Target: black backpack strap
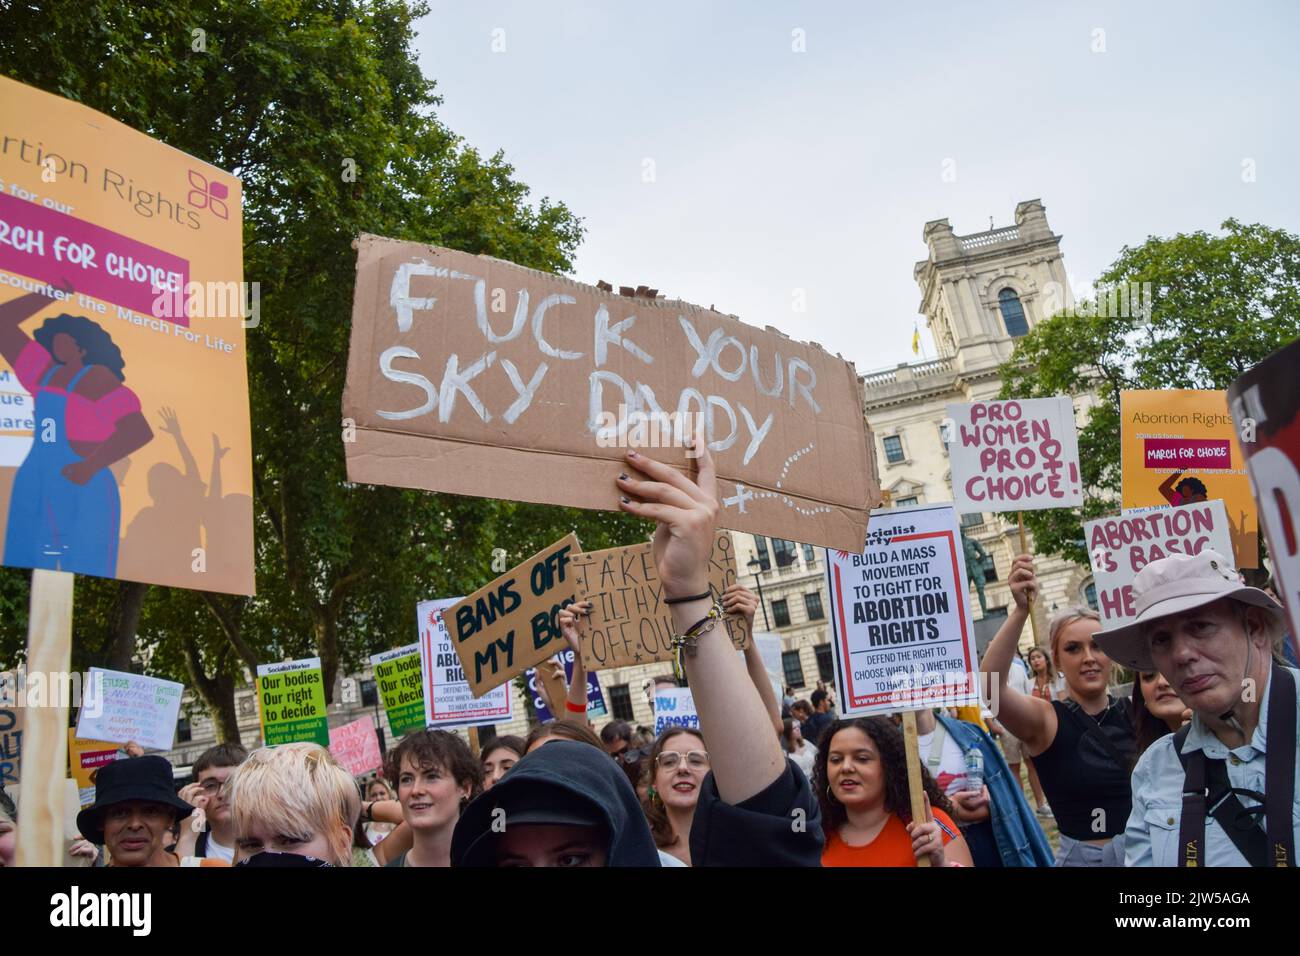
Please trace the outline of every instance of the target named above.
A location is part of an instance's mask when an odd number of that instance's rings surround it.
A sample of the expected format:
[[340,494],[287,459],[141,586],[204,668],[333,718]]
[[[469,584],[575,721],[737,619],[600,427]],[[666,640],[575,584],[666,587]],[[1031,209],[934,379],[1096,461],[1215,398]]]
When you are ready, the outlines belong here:
[[1175,751],[1185,770],[1185,778],[1179,834],[1179,867],[1200,867],[1204,859],[1205,821],[1207,806],[1206,758],[1202,749],[1186,755],[1183,750],[1191,725],[1186,723],[1174,735]]
[[[1263,867],[1268,865],[1268,841],[1263,829],[1259,825],[1259,819],[1264,809],[1263,805],[1264,794],[1233,788],[1227,774],[1225,761],[1205,759],[1207,767],[1207,788],[1209,792],[1209,812],[1251,867]],[[1259,805],[1249,808],[1245,807],[1238,798],[1239,792],[1259,801]]]
[[1264,802],[1267,836],[1266,866],[1292,867],[1295,855],[1293,818],[1296,748],[1296,688],[1293,674],[1274,662],[1270,679],[1271,689],[1268,715],[1268,733],[1265,772],[1266,785]]
[[[1233,788],[1227,774],[1225,761],[1208,759],[1201,749],[1188,755],[1181,752],[1191,726],[1185,724],[1175,735],[1175,749],[1185,769],[1183,809],[1180,825],[1179,867],[1204,866],[1205,817],[1207,809],[1251,867],[1288,867],[1294,859],[1293,799],[1296,750],[1296,690],[1293,675],[1275,663],[1270,677],[1269,736],[1265,770],[1265,794]],[[1236,794],[1245,793],[1263,805],[1246,808]],[[1258,817],[1265,816],[1267,833],[1258,826]]]
[[205,859],[206,855],[207,846],[209,835],[209,830],[205,828],[198,836],[196,840],[194,856]]

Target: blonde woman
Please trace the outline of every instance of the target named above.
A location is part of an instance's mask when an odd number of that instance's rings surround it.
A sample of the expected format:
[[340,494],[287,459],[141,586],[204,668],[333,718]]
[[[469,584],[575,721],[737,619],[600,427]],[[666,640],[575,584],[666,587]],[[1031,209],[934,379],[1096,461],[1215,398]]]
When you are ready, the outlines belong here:
[[1132,806],[1129,774],[1135,752],[1135,734],[1127,705],[1108,694],[1112,663],[1095,638],[1101,627],[1097,613],[1087,608],[1071,608],[1057,615],[1050,625],[1050,651],[1052,666],[1064,676],[1065,694],[1053,701],[1017,691],[1009,682],[1009,668],[1027,618],[1029,600],[1040,591],[1030,555],[1016,556],[1009,579],[1015,605],[986,652],[981,670],[999,677],[999,721],[1023,743],[1026,754],[1031,757],[1061,835],[1056,866],[1091,866],[1124,865],[1113,838],[1122,835]]
[[237,865],[274,866],[350,866],[353,831],[361,810],[360,796],[352,777],[325,748],[313,743],[293,743],[255,751],[228,776],[226,793],[235,832]]

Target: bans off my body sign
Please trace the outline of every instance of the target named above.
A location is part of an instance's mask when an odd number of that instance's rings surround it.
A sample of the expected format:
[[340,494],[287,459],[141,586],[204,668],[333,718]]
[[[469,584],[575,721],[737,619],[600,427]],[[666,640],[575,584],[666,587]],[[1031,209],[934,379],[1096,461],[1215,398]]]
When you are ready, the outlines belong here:
[[566,648],[556,620],[560,609],[575,599],[574,579],[569,569],[571,557],[580,550],[576,535],[571,533],[452,606],[442,609],[442,617],[475,698]]
[[504,261],[363,234],[358,241],[358,271],[344,413],[353,431],[344,433],[349,480],[505,499],[618,511],[617,464],[627,447],[652,444],[651,455],[690,472],[682,441],[701,424],[717,467],[720,499],[719,526],[858,551],[865,534],[867,510],[879,500],[879,488],[862,411],[858,378],[851,364],[819,348],[684,302],[620,296]]

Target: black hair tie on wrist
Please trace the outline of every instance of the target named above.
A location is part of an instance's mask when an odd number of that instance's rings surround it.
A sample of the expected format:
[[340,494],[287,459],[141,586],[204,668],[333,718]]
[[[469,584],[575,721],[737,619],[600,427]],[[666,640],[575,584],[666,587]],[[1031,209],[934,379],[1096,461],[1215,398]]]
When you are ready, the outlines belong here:
[[669,605],[685,603],[712,598],[712,591],[708,591],[696,595],[673,598],[666,598],[664,603]]

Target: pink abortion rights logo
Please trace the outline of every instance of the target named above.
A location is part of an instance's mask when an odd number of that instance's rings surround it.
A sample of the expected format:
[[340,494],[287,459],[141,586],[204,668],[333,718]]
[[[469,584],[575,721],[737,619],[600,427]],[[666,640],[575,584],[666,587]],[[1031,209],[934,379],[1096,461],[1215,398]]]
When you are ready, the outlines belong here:
[[191,187],[187,197],[187,202],[196,209],[208,209],[219,218],[228,221],[229,211],[226,202],[229,196],[229,186],[214,180],[210,181],[203,173],[190,168],[188,176]]

